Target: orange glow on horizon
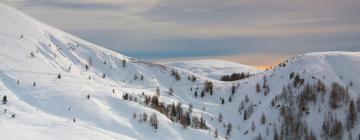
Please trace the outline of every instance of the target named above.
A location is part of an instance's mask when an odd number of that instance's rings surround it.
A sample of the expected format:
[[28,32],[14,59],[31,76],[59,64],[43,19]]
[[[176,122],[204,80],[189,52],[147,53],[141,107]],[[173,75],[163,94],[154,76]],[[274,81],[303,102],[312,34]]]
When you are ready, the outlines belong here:
[[257,68],[263,70],[269,69],[273,66],[267,65],[257,65],[259,66],[254,66]]

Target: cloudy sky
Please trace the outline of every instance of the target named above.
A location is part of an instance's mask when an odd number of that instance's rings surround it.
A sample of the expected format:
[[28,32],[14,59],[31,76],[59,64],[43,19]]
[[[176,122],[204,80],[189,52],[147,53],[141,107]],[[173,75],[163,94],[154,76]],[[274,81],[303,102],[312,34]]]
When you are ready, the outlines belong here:
[[315,51],[331,51],[335,50],[354,51],[360,51],[360,0],[0,0],[2,2],[18,9],[42,21],[92,42],[129,56],[154,61],[207,58],[217,58],[226,59],[252,65],[270,65],[296,54]]

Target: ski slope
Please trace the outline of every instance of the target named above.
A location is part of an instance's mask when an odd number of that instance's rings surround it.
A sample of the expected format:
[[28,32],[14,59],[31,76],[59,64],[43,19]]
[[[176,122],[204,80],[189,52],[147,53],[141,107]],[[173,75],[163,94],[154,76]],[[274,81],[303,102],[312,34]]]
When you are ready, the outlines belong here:
[[[313,132],[318,139],[323,138],[321,129],[325,114],[332,113],[345,125],[348,103],[343,103],[336,109],[329,109],[328,99],[332,83],[336,82],[347,88],[350,98],[356,101],[360,94],[360,79],[357,75],[360,71],[360,52],[318,52],[301,55],[284,61],[285,66],[279,66],[269,70],[260,72],[249,67],[222,65],[217,61],[181,63],[174,63],[170,66],[154,64],[119,54],[78,38],[49,26],[0,3],[0,97],[7,96],[8,103],[0,105],[0,136],[10,140],[27,139],[100,139],[129,140],[136,139],[143,140],[174,139],[179,140],[196,139],[200,140],[217,139],[254,139],[260,135],[264,139],[274,139],[275,131],[280,132],[283,120],[280,114],[280,110],[277,106],[290,106],[289,101],[294,99],[294,104],[298,104],[296,99],[301,93],[306,83],[315,84],[320,78],[326,86],[326,92],[323,103],[319,96],[315,102],[308,105],[308,114],[303,116],[301,120],[306,123],[308,131]],[[191,103],[194,107],[191,116],[203,117],[209,130],[197,129],[190,127],[184,128],[179,122],[173,122],[164,114],[144,104],[144,95],[154,96],[158,87],[160,91],[159,100],[165,104],[180,103],[185,110]],[[293,72],[299,74],[305,83],[296,87],[292,87],[292,95],[285,100],[276,101],[276,108],[271,106],[272,100],[282,95],[282,88],[292,84],[293,80],[288,77]],[[256,72],[255,76],[243,80],[231,82],[224,82],[213,80],[220,74],[231,72],[236,71],[243,71]],[[155,129],[147,122],[139,122],[138,118],[132,116],[139,113],[157,114],[159,121],[159,128]],[[359,133],[359,121],[350,131],[344,129],[343,139],[349,139],[349,131],[354,139]],[[205,81],[213,82],[213,96],[206,92],[204,96],[200,97]],[[266,96],[263,92],[267,89],[261,87],[260,92],[256,92],[256,83],[263,85],[265,76],[269,91]],[[243,108],[253,107],[253,113],[244,121],[244,109],[240,109],[242,104]],[[124,100],[122,96],[127,93],[137,98],[137,101]],[[263,113],[266,117],[266,124],[261,124],[260,119]],[[226,126],[231,123],[233,128],[228,136]],[[180,79],[176,79],[172,73],[177,71]],[[218,121],[220,112],[223,117],[221,122]],[[218,130],[218,138],[214,137],[215,130]],[[195,90],[199,95],[194,98]],[[256,128],[252,131],[253,123]],[[193,76],[196,80],[189,80]],[[236,87],[233,94],[232,87]],[[224,98],[224,105],[220,102]],[[297,139],[306,139],[301,136]],[[193,69],[194,65],[200,66]],[[171,88],[173,93],[169,94]]]

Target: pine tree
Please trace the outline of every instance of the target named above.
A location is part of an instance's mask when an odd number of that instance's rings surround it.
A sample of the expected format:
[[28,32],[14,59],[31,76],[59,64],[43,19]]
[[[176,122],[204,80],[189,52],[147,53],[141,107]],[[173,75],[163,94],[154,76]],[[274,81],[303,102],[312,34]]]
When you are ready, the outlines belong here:
[[158,114],[154,113],[150,116],[150,121],[152,127],[153,125],[153,127],[156,131],[158,128],[159,121],[158,120],[157,115]]
[[219,113],[218,118],[219,123],[221,123],[223,121],[223,117],[222,113]]
[[214,137],[217,138],[218,138],[218,132],[217,127],[214,132]]
[[160,90],[158,86],[156,90],[156,95],[159,96],[160,96]]
[[143,121],[146,122],[147,122],[148,117],[147,113],[143,113]]
[[355,109],[355,105],[353,100],[351,100],[348,108],[347,123],[348,128],[350,129],[354,128],[354,126],[357,120],[357,113]]
[[254,122],[252,122],[251,126],[251,130],[254,131],[255,131],[256,127]]
[[234,94],[235,94],[236,90],[236,88],[233,84],[231,88],[231,93]]
[[4,105],[7,104],[8,100],[7,102],[7,96],[5,94],[2,99],[2,102]]
[[228,123],[226,131],[226,135],[229,136],[230,136],[231,130],[232,132],[232,127],[231,123]]
[[266,122],[266,118],[264,112],[261,117],[261,124],[263,124],[263,126]]
[[247,111],[245,109],[244,113],[243,120],[247,120]]
[[123,58],[122,63],[123,67],[126,67],[126,60],[124,59]]
[[188,110],[191,114],[193,111],[193,106],[190,102],[188,109]]
[[258,82],[256,85],[256,92],[259,93],[261,91],[260,86],[260,84]]

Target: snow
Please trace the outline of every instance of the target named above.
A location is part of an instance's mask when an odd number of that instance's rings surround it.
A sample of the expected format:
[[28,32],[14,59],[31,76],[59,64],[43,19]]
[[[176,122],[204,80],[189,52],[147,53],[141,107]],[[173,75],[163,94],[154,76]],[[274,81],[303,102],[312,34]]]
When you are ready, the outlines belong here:
[[237,63],[223,60],[207,59],[202,59],[202,60],[182,61],[166,63],[164,65],[175,67],[187,70],[193,73],[195,73],[202,76],[211,78],[216,80],[220,80],[221,76],[227,75],[230,75],[234,73],[246,73],[255,74],[259,72],[261,72],[262,71],[254,67]]
[[[283,87],[293,82],[288,78],[291,72],[299,73],[306,83],[315,83],[319,78],[326,84],[328,92],[333,81],[345,86],[352,80],[353,86],[349,88],[350,97],[355,100],[360,96],[360,79],[357,75],[360,71],[360,52],[322,52],[310,53],[294,57],[288,60],[285,67],[276,67],[267,71],[260,71],[248,66],[215,60],[205,60],[189,62],[178,62],[165,65],[154,64],[119,54],[83,40],[35,20],[5,5],[0,4],[0,97],[7,96],[9,102],[5,105],[0,104],[0,136],[11,140],[26,139],[122,139],[136,139],[145,140],[170,139],[181,140],[194,139],[203,140],[214,139],[213,134],[216,127],[219,132],[219,139],[225,139],[226,130],[224,124],[231,123],[233,127],[230,139],[251,139],[260,134],[266,139],[273,139],[273,127],[268,123],[277,123],[278,129],[280,124],[280,117],[278,109],[270,107],[271,100],[280,95]],[[204,117],[210,130],[202,130],[190,128],[184,129],[179,123],[174,123],[161,113],[142,104],[143,97],[142,93],[153,96],[157,87],[161,89],[160,100],[168,104],[180,102],[185,108],[191,103],[194,107],[194,115]],[[313,130],[318,138],[320,138],[323,117],[325,113],[332,112],[345,123],[346,117],[344,112],[347,108],[343,106],[336,110],[328,109],[327,99],[324,103],[318,102],[310,106],[310,113],[306,118],[309,130]],[[132,118],[133,113],[157,113],[159,120],[159,128],[156,132],[148,123],[138,121]],[[254,72],[255,76],[235,82],[227,82],[217,81],[219,75],[228,74],[234,72]],[[247,120],[243,120],[243,115],[238,112],[239,105],[244,101],[246,95],[255,106],[253,115]],[[203,86],[204,81],[212,81],[214,85],[214,96],[206,93],[205,97],[194,97],[194,92],[198,86],[199,96]],[[256,83],[262,84],[266,74],[270,91],[268,96],[255,92]],[[123,100],[121,95],[128,93],[139,98],[137,102]],[[177,81],[171,74],[172,69],[180,72],[181,80]],[[268,124],[264,125],[260,124],[260,118],[262,113],[266,114]],[[239,85],[230,102],[228,100],[233,85]],[[221,112],[225,120],[220,124],[216,118]],[[360,129],[358,122],[353,131],[354,138]],[[198,78],[194,83],[186,78],[193,75]],[[256,131],[251,131],[251,122],[256,123]],[[294,95],[298,95],[302,88],[294,88]],[[174,94],[169,96],[168,91],[171,86],[174,90]],[[134,79],[135,75],[144,76],[144,80]],[[225,104],[221,105],[219,98],[225,98]],[[266,127],[270,127],[270,134],[266,136]],[[323,111],[317,112],[318,106]],[[84,69],[88,63],[89,70]],[[127,61],[123,68],[123,60]],[[56,77],[61,74],[61,80]],[[246,103],[246,108],[251,103]],[[76,123],[72,122],[75,117]],[[348,138],[345,133],[344,139]],[[102,78],[104,72],[106,77]],[[87,99],[88,94],[91,98]],[[16,117],[12,118],[13,113]],[[36,82],[36,86],[32,85]]]

